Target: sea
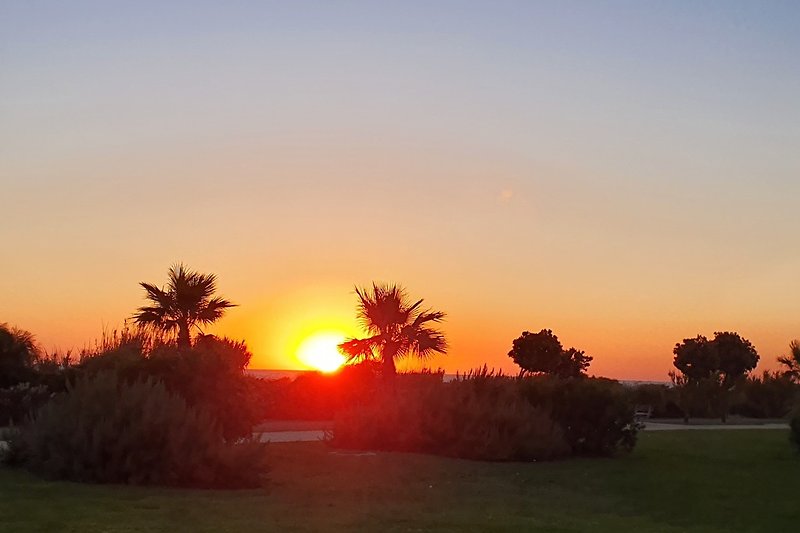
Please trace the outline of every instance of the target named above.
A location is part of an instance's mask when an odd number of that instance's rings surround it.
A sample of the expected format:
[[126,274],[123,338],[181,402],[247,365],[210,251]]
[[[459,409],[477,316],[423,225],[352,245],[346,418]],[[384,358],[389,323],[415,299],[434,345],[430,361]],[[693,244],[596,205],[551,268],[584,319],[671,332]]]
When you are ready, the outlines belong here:
[[[293,380],[299,376],[303,375],[316,373],[318,371],[310,370],[291,370],[269,369],[247,369],[246,373],[254,377],[269,380],[275,380],[287,378]],[[658,385],[670,385],[670,381],[634,380],[619,380],[621,384],[632,387],[636,386],[649,384]],[[444,373],[443,381],[448,382],[457,378],[459,374],[454,374]]]

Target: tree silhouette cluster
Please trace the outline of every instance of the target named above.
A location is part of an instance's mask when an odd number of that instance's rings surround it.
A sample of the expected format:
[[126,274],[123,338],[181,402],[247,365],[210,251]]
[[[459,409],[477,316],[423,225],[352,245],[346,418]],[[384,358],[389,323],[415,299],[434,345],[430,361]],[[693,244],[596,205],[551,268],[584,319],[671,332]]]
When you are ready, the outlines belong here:
[[547,374],[564,378],[585,376],[587,369],[593,358],[582,351],[572,347],[566,350],[563,347],[557,336],[549,329],[543,329],[537,333],[523,332],[521,336],[514,340],[512,347],[508,354],[520,368],[521,375],[530,374]]
[[730,388],[738,380],[755,368],[759,360],[759,355],[752,344],[735,332],[716,332],[714,338],[710,340],[701,335],[686,339],[676,345],[673,351],[675,356],[673,364],[686,378],[690,382],[698,382],[711,379],[718,379],[725,387]]
[[710,340],[701,335],[686,339],[675,345],[673,365],[680,371],[681,375],[671,372],[670,377],[681,393],[681,402],[684,413],[684,421],[688,422],[690,407],[700,396],[704,401],[715,403],[720,417],[724,423],[727,419],[730,391],[745,378],[748,373],[755,368],[759,360],[759,356],[754,346],[736,332],[716,332],[714,338]]

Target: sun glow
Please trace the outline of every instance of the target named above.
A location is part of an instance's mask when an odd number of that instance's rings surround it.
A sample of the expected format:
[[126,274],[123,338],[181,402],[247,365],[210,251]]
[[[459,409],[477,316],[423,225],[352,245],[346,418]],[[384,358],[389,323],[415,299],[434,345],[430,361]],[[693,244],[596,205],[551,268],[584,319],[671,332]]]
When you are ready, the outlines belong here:
[[325,372],[332,372],[338,369],[345,363],[346,359],[338,350],[337,346],[346,339],[346,335],[339,332],[324,331],[314,333],[302,341],[298,347],[297,352],[297,358],[304,364],[312,368]]

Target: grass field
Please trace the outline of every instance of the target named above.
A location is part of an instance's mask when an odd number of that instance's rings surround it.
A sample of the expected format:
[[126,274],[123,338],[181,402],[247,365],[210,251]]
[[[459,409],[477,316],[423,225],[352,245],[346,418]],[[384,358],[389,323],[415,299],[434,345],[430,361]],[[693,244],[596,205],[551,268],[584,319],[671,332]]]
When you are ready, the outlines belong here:
[[532,531],[573,532],[596,531],[677,532],[800,531],[800,457],[789,447],[787,431],[776,430],[737,431],[680,431],[643,434],[635,453],[619,459],[585,459],[539,464],[490,464],[409,454],[361,455],[334,453],[319,442],[271,445],[272,481],[268,490],[233,492],[194,491],[44,482],[20,471],[0,470],[0,530],[12,532],[52,531],[87,532],[201,531],[218,532],[273,531]]

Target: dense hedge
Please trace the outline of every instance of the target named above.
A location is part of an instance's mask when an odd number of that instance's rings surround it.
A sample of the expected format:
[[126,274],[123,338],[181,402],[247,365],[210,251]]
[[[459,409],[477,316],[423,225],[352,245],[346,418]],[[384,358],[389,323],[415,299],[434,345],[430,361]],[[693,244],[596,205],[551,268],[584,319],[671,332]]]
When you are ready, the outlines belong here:
[[563,428],[564,435],[574,455],[611,455],[619,449],[630,450],[636,445],[637,427],[634,421],[634,407],[630,395],[630,390],[616,381],[603,378],[579,378],[561,379],[544,376],[539,376],[518,381],[526,398],[532,405],[550,410],[554,420]]
[[574,455],[609,455],[621,449],[629,451],[635,444],[637,428],[633,421],[633,410],[622,386],[615,382],[594,379],[514,378],[492,375],[484,371],[447,383],[432,381],[410,384],[401,379],[364,402],[340,413],[335,420],[330,444],[337,447],[421,452],[474,459],[495,460],[542,460]]
[[49,478],[88,482],[146,484],[236,488],[259,486],[263,481],[265,453],[264,445],[250,440],[231,442],[225,440],[220,426],[212,415],[205,411],[191,407],[178,395],[170,393],[164,383],[152,378],[131,381],[121,378],[116,372],[100,372],[78,377],[75,383],[40,409],[33,421],[22,428],[12,441],[10,457],[34,472]]
[[199,337],[191,349],[179,349],[173,344],[163,344],[148,350],[145,344],[136,338],[121,342],[84,357],[80,364],[70,370],[68,380],[74,380],[83,376],[91,376],[108,371],[113,371],[123,380],[130,382],[151,378],[164,383],[168,391],[179,396],[191,407],[202,411],[211,417],[220,428],[225,438],[231,440],[247,437],[251,434],[253,426],[264,417],[264,400],[257,379],[246,375],[243,371],[252,356],[244,343],[208,335]]

